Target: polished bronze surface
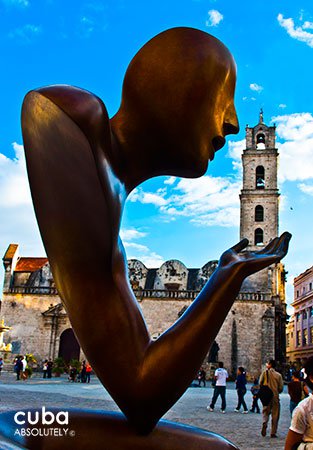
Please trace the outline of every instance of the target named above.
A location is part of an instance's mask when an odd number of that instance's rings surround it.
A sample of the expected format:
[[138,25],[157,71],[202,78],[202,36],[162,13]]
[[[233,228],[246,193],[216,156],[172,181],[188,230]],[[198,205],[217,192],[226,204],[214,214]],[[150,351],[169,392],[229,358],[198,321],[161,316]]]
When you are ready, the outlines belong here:
[[[197,428],[161,420],[149,435],[143,436],[135,432],[121,413],[114,413],[95,411],[85,411],[74,409],[69,411],[69,424],[58,426],[56,435],[44,436],[45,432],[49,435],[49,429],[57,424],[41,426],[41,438],[36,437],[38,425],[29,425],[29,429],[34,431],[34,436],[23,437],[18,435],[15,430],[21,430],[24,426],[17,426],[14,421],[14,412],[5,413],[1,415],[0,426],[0,435],[10,442],[15,432],[15,444],[20,448],[40,450],[74,450],[78,449],[107,450],[232,450],[239,449],[226,439],[213,433]],[[27,410],[24,415],[30,414],[34,420],[36,411],[41,415],[41,410]],[[56,416],[59,410],[48,408]]]
[[[121,107],[110,121],[103,102],[91,93],[69,86],[53,86],[31,91],[25,98],[22,114],[22,126],[28,173],[36,215],[57,288],[81,346],[97,375],[127,418],[132,429],[142,435],[148,435],[160,419],[186,390],[214,340],[236,297],[245,277],[279,261],[286,254],[290,235],[285,233],[259,252],[242,252],[248,243],[245,239],[224,253],[215,272],[199,295],[181,318],[156,340],[152,341],[128,280],[126,257],[119,233],[123,205],[128,194],[141,182],[156,175],[170,175],[197,177],[204,174],[216,151],[224,145],[226,134],[238,133],[238,123],[233,101],[236,71],[232,56],[221,42],[204,32],[189,28],[176,28],[161,33],[146,44],[132,60],[125,76]],[[209,449],[230,448],[228,444],[224,447],[210,441]],[[115,442],[113,449],[124,448]],[[182,443],[175,448],[189,448]],[[102,428],[107,421],[104,415]],[[167,448],[165,442],[159,448]]]

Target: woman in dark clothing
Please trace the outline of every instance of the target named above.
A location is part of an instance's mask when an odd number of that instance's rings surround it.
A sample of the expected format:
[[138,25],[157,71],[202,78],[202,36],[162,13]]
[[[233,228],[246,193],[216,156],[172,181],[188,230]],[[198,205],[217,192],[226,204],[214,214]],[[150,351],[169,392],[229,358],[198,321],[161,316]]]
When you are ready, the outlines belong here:
[[288,393],[290,397],[290,410],[291,416],[293,411],[300,401],[307,397],[309,394],[308,388],[300,378],[300,376],[301,376],[299,371],[295,371],[292,376],[292,380],[288,385]]
[[238,403],[236,409],[234,411],[239,412],[242,405],[244,410],[243,412],[244,414],[248,413],[248,409],[244,399],[244,397],[246,393],[246,382],[247,384],[246,378],[246,374],[243,367],[239,367],[238,369],[236,381],[236,387],[238,398]]

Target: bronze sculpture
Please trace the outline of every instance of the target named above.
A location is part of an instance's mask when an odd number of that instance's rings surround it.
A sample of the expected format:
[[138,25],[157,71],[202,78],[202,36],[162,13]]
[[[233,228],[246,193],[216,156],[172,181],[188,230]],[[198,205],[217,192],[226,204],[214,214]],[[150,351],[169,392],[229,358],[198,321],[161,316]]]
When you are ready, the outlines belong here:
[[[238,123],[233,101],[236,71],[232,56],[221,42],[204,32],[189,28],[175,28],[161,33],[146,44],[132,60],[126,73],[120,110],[109,120],[104,104],[94,94],[69,86],[53,86],[31,91],[25,98],[22,114],[23,134],[29,179],[37,218],[58,291],[83,350],[99,378],[127,418],[129,425],[122,419],[104,414],[74,413],[75,423],[83,425],[83,417],[91,420],[94,432],[84,435],[86,440],[78,439],[75,446],[89,443],[90,448],[100,448],[104,441],[111,449],[142,448],[191,449],[186,435],[192,436],[195,448],[228,449],[236,447],[221,438],[206,432],[173,427],[170,433],[172,446],[167,447],[163,423],[152,432],[159,420],[186,390],[205,357],[237,295],[244,278],[280,260],[287,252],[290,235],[286,233],[270,242],[266,248],[256,253],[242,252],[249,242],[245,239],[224,253],[216,270],[197,298],[179,320],[155,341],[151,340],[128,280],[126,259],[119,233],[122,210],[127,196],[133,188],[146,179],[159,175],[198,177],[204,174],[216,151],[224,145],[226,135],[238,132]],[[43,448],[70,448],[65,440],[56,447],[46,442]],[[109,424],[115,428],[114,437],[108,430]],[[94,328],[90,334],[90,322]]]

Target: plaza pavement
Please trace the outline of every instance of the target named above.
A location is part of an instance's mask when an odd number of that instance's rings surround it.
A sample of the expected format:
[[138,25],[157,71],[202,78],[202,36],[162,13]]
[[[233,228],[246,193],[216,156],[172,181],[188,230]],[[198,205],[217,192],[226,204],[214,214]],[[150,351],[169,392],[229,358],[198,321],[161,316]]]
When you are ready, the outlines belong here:
[[[227,394],[227,406],[226,415],[220,412],[220,399],[217,401],[215,412],[208,412],[206,408],[214,390],[210,387],[190,387],[183,396],[163,418],[170,420],[196,426],[218,433],[229,439],[242,450],[251,450],[268,449],[283,450],[285,438],[290,423],[289,406],[289,396],[285,391],[281,396],[281,416],[278,431],[278,439],[272,439],[268,436],[262,437],[260,433],[262,421],[262,415],[254,413],[244,414],[234,412],[237,399],[234,383],[228,383]],[[53,407],[65,408],[77,407],[91,409],[102,409],[114,411],[119,409],[96,378],[92,377],[90,384],[70,383],[65,375],[60,378],[43,379],[37,374],[27,381],[15,381],[15,374],[3,372],[0,378],[0,412],[11,410],[17,410],[30,408]],[[251,395],[249,391],[250,385],[245,399],[249,408],[251,404]],[[0,444],[0,450],[9,448]]]

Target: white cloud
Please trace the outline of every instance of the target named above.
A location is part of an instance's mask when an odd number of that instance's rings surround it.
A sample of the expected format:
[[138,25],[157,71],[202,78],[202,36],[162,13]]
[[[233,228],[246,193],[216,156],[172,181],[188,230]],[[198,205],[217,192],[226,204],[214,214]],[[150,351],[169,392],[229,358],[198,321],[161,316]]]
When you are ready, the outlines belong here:
[[[201,226],[215,226],[217,225],[223,227],[228,227],[239,226],[239,222],[240,216],[238,207],[232,207],[230,206],[211,213],[198,216],[191,219],[191,222]],[[238,191],[237,194],[238,197]]]
[[288,106],[287,105],[282,103],[278,105],[279,108],[284,109]]
[[28,4],[30,4],[28,0],[1,0],[1,4],[2,2],[5,6],[9,6],[26,7],[30,5]]
[[305,21],[302,27],[304,29],[313,29],[313,22]]
[[249,86],[251,90],[259,93],[264,89],[261,85],[259,85],[256,83],[251,83]]
[[208,11],[208,17],[206,21],[206,26],[209,27],[216,27],[223,19],[223,15],[218,11],[213,9]]
[[128,229],[122,229],[120,233],[127,255],[127,259],[137,259],[143,262],[146,267],[159,267],[164,262],[164,258],[156,253],[150,250],[148,246],[144,244],[136,242],[131,242],[134,240],[141,239],[147,236],[147,233],[141,231],[134,228]]
[[306,29],[310,29],[311,27],[311,23],[309,22],[305,22],[300,26],[295,26],[294,19],[290,18],[285,19],[281,13],[279,14],[278,14],[277,18],[279,25],[287,31],[288,35],[294,39],[298,40],[307,44],[308,46],[313,47],[313,33],[311,33],[304,30]]
[[121,238],[126,240],[130,240],[137,239],[144,237],[148,234],[146,233],[133,228],[129,229],[121,229],[120,234]]
[[123,242],[126,249],[127,259],[137,259],[143,262],[147,268],[151,268],[160,267],[165,260],[164,258],[155,252],[152,251],[145,245],[135,243]]
[[164,184],[173,185],[177,179],[176,177],[172,176],[168,178],[164,181]]
[[0,199],[0,208],[14,208],[25,205],[30,206],[32,203],[26,172],[25,160],[23,146],[16,143],[12,144],[15,154],[15,158],[11,159],[0,153],[0,190],[1,194]]
[[141,188],[137,188],[129,195],[128,199],[133,202],[138,201],[144,204],[152,204],[156,206],[162,206],[166,205],[167,202],[165,198],[163,193],[157,194],[143,191]]
[[[236,226],[239,221],[234,221],[233,209],[237,209],[237,217],[239,217],[239,192],[241,185],[241,181],[230,178],[204,176],[197,179],[182,179],[175,188],[167,200],[167,205],[161,208],[162,212],[172,216],[181,216],[188,217],[191,222],[197,225],[208,226]],[[231,208],[232,214],[223,213]]]
[[277,116],[272,118],[272,121],[276,123],[276,130],[278,137],[288,141],[305,141],[313,138],[313,117],[311,113],[292,113],[294,114]]
[[40,26],[35,25],[31,24],[27,24],[21,28],[17,28],[13,30],[8,34],[9,38],[18,40],[20,43],[27,44],[31,43],[33,40],[35,38],[42,33],[42,27]]
[[[13,147],[15,155],[13,160],[0,153],[0,209],[1,213],[0,228],[0,257],[2,258],[9,244],[14,243],[20,244],[20,255],[29,256],[45,256],[34,213],[32,203],[26,171],[24,154],[22,145],[14,143]],[[2,285],[2,278],[3,273],[1,269],[0,274],[0,285]]]
[[90,18],[86,16],[82,16],[80,20],[80,35],[86,38],[90,37],[90,36],[93,32],[95,28],[94,25],[94,21]]
[[303,192],[308,195],[313,196],[313,185],[306,184],[304,183],[300,183],[299,185],[298,183],[298,188]]
[[145,253],[149,251],[149,248],[146,246],[145,245],[131,242],[124,242],[124,247],[128,249],[132,249],[141,252],[145,252]]

